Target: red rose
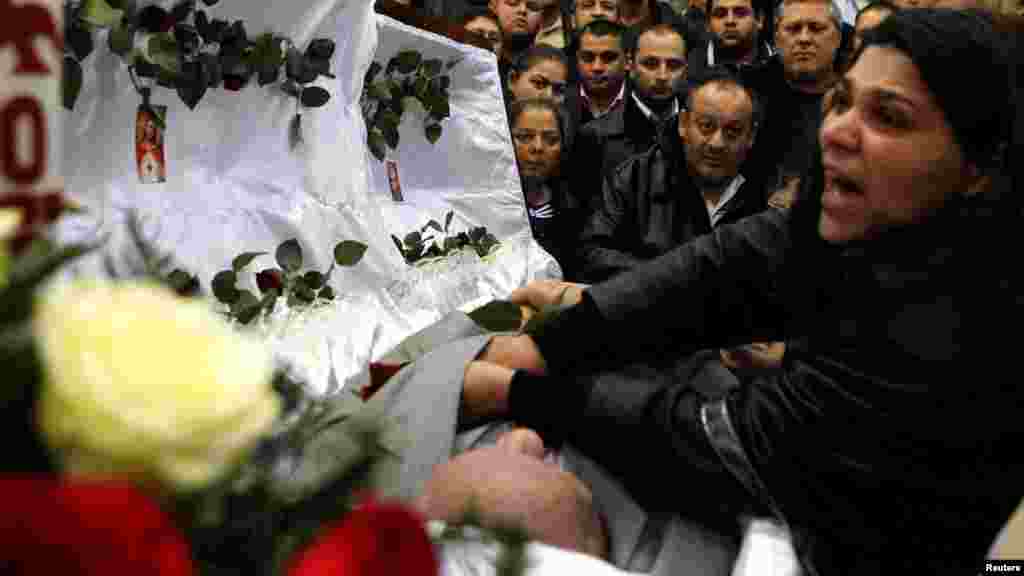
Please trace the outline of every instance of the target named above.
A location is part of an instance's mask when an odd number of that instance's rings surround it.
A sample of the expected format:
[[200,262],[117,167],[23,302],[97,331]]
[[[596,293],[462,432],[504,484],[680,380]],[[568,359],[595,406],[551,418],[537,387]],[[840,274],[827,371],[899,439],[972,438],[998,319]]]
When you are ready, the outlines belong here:
[[284,277],[282,271],[277,269],[267,269],[257,273],[256,278],[257,286],[263,294],[271,290],[283,291],[284,283]]
[[370,382],[359,390],[359,395],[364,402],[369,400],[390,378],[404,367],[410,362],[397,363],[377,362],[371,362],[369,365]]
[[322,576],[326,574],[353,576],[401,575],[406,576],[435,576],[440,572],[433,545],[424,527],[423,518],[402,504],[370,502],[354,510],[339,524],[329,529],[298,556],[288,572],[288,576]]
[[71,574],[83,576],[192,576],[194,570],[189,548],[183,536],[160,507],[132,485],[110,482],[67,481],[47,476],[0,477],[0,572],[17,576]]

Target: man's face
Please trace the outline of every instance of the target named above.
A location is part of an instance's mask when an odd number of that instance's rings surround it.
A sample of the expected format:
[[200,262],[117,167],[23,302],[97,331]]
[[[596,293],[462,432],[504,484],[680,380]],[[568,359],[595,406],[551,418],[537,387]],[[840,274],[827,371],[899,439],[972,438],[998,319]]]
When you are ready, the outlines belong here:
[[864,32],[877,26],[892,13],[889,9],[883,7],[870,10],[862,13],[857,17],[855,25],[855,32],[853,42],[852,51],[856,51],[860,46]]
[[504,36],[516,34],[535,35],[540,28],[542,6],[538,0],[489,0],[489,8],[497,15],[499,28]]
[[685,145],[688,171],[699,185],[714,186],[724,186],[736,176],[753,143],[755,131],[752,121],[753,115],[753,105],[747,92],[732,84],[714,82],[704,85],[691,95],[691,108],[679,116],[679,133]]
[[633,81],[633,88],[646,100],[663,100],[671,98],[675,95],[675,88],[686,76],[686,63],[684,43],[680,35],[673,33],[652,33],[648,32],[639,38],[636,51],[629,65]]
[[841,37],[835,21],[830,17],[829,6],[826,2],[799,2],[785,5],[782,18],[777,24],[776,35],[776,44],[781,53],[783,63],[787,77],[801,81],[819,79],[831,73]]
[[574,26],[576,30],[579,30],[594,20],[602,19],[615,22],[619,21],[619,0],[578,0],[576,4],[574,15]]
[[483,37],[491,44],[493,53],[500,54],[501,50],[502,38],[501,32],[496,20],[487,17],[482,16],[472,19],[467,22],[464,27],[466,32],[473,33]]
[[709,27],[719,40],[722,46],[732,50],[743,51],[752,49],[762,25],[762,18],[755,15],[751,0],[716,0],[712,3]]
[[620,36],[608,35],[598,37],[591,34],[583,34],[577,54],[577,68],[585,90],[588,95],[607,96],[619,91],[624,80],[625,60]]

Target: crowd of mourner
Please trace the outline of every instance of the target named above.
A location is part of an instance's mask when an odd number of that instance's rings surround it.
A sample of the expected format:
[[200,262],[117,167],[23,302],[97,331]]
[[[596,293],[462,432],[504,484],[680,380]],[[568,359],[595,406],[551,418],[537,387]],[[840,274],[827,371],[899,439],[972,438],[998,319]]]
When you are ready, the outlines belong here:
[[1019,38],[1024,5],[1017,0],[798,0],[690,0],[689,4],[649,0],[446,0],[444,6],[417,6],[454,19],[496,53],[511,135],[533,236],[559,262],[566,282],[536,282],[514,293],[513,300],[538,307],[560,303],[562,313],[523,334],[496,337],[466,370],[462,413],[467,422],[513,419],[544,447],[568,442],[597,459],[642,500],[716,525],[749,515],[772,516],[787,526],[806,573],[896,573],[898,567],[931,574],[976,574],[995,537],[1023,497],[1018,447],[1023,396],[1011,370],[1023,292],[1013,265],[1021,207],[1022,103]]

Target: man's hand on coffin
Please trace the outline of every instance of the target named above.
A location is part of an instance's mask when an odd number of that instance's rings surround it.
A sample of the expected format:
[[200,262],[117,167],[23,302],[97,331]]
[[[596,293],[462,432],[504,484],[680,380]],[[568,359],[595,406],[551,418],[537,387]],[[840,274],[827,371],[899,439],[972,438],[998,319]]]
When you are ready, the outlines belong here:
[[728,350],[721,350],[720,353],[723,364],[734,370],[745,371],[760,371],[781,368],[786,345],[782,342],[772,342],[770,343],[755,343]]

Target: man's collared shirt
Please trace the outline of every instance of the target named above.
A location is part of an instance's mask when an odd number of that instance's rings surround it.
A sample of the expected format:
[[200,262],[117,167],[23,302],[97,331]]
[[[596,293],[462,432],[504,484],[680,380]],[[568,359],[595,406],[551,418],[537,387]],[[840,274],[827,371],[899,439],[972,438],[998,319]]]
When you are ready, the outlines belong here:
[[725,208],[729,202],[733,199],[745,181],[745,179],[742,174],[738,174],[730,183],[725,190],[717,203],[713,206],[706,202],[709,216],[712,226],[716,226],[717,222],[726,214]]
[[539,45],[545,45],[560,49],[566,48],[565,37],[563,31],[562,17],[560,13],[551,26],[545,28],[541,28],[535,38],[534,44]]
[[673,98],[670,106],[668,110],[664,115],[660,117],[652,110],[638,97],[636,93],[632,93],[632,97],[638,108],[646,118],[656,124],[659,124],[663,121],[679,113],[680,109],[679,103],[677,99]]
[[619,92],[615,98],[605,110],[595,110],[593,102],[586,93],[585,89],[581,83],[580,87],[580,95],[583,104],[590,112],[594,119],[602,117],[618,107],[623,105],[625,97],[625,80],[623,82]]

